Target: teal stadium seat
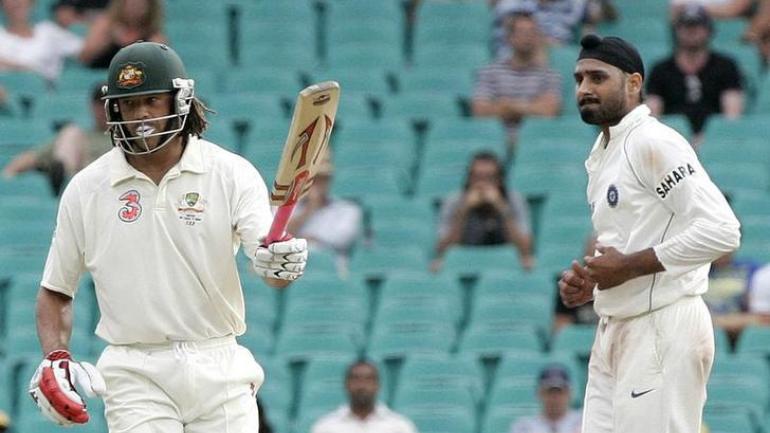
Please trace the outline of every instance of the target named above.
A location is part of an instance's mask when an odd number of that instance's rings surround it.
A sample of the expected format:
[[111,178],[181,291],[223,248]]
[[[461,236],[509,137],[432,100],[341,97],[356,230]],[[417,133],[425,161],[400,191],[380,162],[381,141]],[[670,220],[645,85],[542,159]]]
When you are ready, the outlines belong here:
[[285,327],[279,336],[276,344],[275,355],[287,358],[287,359],[300,361],[320,356],[354,355],[358,353],[363,345],[363,338],[358,329],[347,323],[340,323],[335,327],[330,324],[319,329],[312,329],[308,327],[300,326],[295,328]]
[[767,165],[760,162],[726,163],[716,161],[712,161],[704,166],[705,168],[716,185],[724,192],[732,194],[747,190],[755,190],[759,192],[770,192],[770,170]]
[[518,253],[514,247],[510,245],[501,245],[499,246],[453,246],[445,254],[442,272],[452,275],[465,276],[477,276],[482,274],[487,271],[502,270],[515,270],[520,269]]
[[423,46],[440,41],[450,45],[472,42],[484,46],[488,42],[490,34],[490,23],[493,19],[486,4],[479,2],[424,2],[418,11],[414,50],[417,54]]
[[[447,151],[429,151],[425,153],[440,154],[442,156],[433,158],[430,154],[425,159],[425,167],[422,168],[415,184],[415,196],[424,200],[434,200],[438,201],[444,198],[452,192],[461,190],[466,176],[468,159],[464,155],[461,157],[449,157],[455,150]],[[469,151],[466,149],[459,151],[464,154]],[[485,145],[481,148],[485,150],[489,148]],[[454,161],[458,161],[453,163],[445,160]],[[454,147],[454,149],[462,149],[459,147]]]
[[770,328],[757,326],[747,326],[742,332],[736,344],[736,354],[740,355],[759,356],[769,357],[770,353]]
[[385,70],[394,71],[400,70],[404,62],[402,51],[399,46],[394,46],[387,42],[356,42],[358,41],[336,46],[330,46],[327,55],[327,65],[344,65],[354,68],[380,68]]
[[594,340],[596,328],[596,325],[569,325],[560,329],[553,339],[551,350],[555,352],[563,352],[573,354],[585,360],[589,357]]
[[749,415],[743,412],[725,414],[707,413],[704,414],[704,422],[710,433],[756,433],[757,430]]
[[300,420],[315,420],[320,416],[335,409],[347,401],[345,389],[345,377],[348,366],[354,361],[355,357],[343,356],[342,357],[318,358],[310,360],[305,367],[302,379],[302,385],[300,389],[298,409]]
[[40,97],[36,98],[32,111],[32,115],[40,124],[47,125],[66,124],[64,123],[73,122],[85,128],[90,128],[92,115],[88,103],[89,97],[88,93],[76,92],[71,94],[60,93],[54,94],[47,94]]
[[535,327],[521,326],[511,329],[498,327],[493,324],[472,323],[466,328],[459,345],[458,353],[471,355],[481,359],[489,358],[498,359],[507,352],[535,353],[542,352],[543,345]]
[[339,172],[335,173],[335,179],[332,186],[332,190],[336,195],[347,198],[362,199],[369,195],[392,195],[401,194],[407,181],[404,177],[402,171],[397,167],[385,166],[376,171],[364,168],[362,169],[350,169],[344,172]]
[[425,306],[430,305],[431,310],[437,306],[449,313],[446,317],[454,323],[459,324],[463,311],[462,289],[457,279],[437,277],[426,272],[401,272],[392,275],[384,281],[379,290],[379,303],[380,313],[387,309],[392,309],[398,311],[402,309],[408,310],[416,306]]
[[69,65],[63,69],[61,74],[56,83],[56,91],[67,94],[81,94],[84,106],[93,86],[98,83],[106,82],[107,75],[105,70],[98,70],[86,68],[78,65]]
[[766,79],[769,77],[764,77],[765,79],[758,83],[757,90],[757,95],[755,103],[753,107],[753,112],[759,115],[767,115],[770,111],[770,79]]
[[266,66],[259,68],[252,68],[246,69],[240,68],[227,71],[224,82],[224,93],[229,94],[224,99],[225,105],[229,104],[231,97],[248,93],[256,93],[255,97],[259,97],[261,93],[269,95],[284,95],[294,97],[302,88],[302,84],[298,73],[289,73],[281,68],[277,68]]
[[384,101],[384,115],[388,117],[408,119],[414,122],[429,122],[439,119],[453,118],[459,119],[462,113],[460,107],[460,102],[458,97],[444,92],[433,92],[425,91],[425,92],[405,94],[404,93],[392,96]]
[[536,327],[544,336],[550,329],[554,310],[553,301],[554,297],[552,293],[540,295],[519,296],[518,299],[506,298],[479,299],[473,304],[470,315],[470,323],[508,329],[515,329],[522,326],[529,327]]
[[225,3],[212,2],[205,0],[170,0],[165,3],[167,21],[171,24],[178,24],[187,23],[189,34],[191,26],[197,29],[199,25],[207,23],[217,23],[224,26],[225,22],[226,10]]
[[474,83],[474,76],[466,71],[443,67],[442,60],[451,59],[455,62],[461,61],[471,63],[465,55],[455,52],[449,54],[446,50],[453,50],[455,47],[444,47],[440,50],[438,48],[429,52],[426,48],[421,51],[422,59],[433,52],[438,59],[426,60],[424,65],[402,70],[398,74],[398,91],[406,93],[430,91],[443,92],[448,92],[459,95],[469,95],[472,91],[472,87]]
[[709,382],[707,387],[708,397],[706,411],[712,412],[733,413],[743,410],[748,410],[753,416],[758,417],[765,413],[767,407],[769,390],[766,382],[761,384],[754,378],[739,379],[726,381],[715,380]]
[[553,295],[556,287],[554,276],[546,272],[533,271],[529,272],[512,272],[509,270],[503,271],[490,272],[482,274],[475,288],[474,302],[482,302],[493,303],[497,301],[511,301],[525,299],[530,299],[534,302],[544,301]]
[[424,410],[417,408],[406,407],[401,410],[416,426],[421,433],[467,433],[475,430],[475,412],[471,409],[434,410],[435,409]]
[[432,320],[428,317],[422,317],[420,322],[416,320],[387,323],[375,323],[368,348],[367,354],[376,359],[402,358],[405,356],[420,353],[434,354],[449,353],[454,343],[456,333],[453,326],[442,317],[433,316]]
[[265,374],[265,381],[257,392],[261,402],[266,408],[266,413],[271,424],[277,424],[288,421],[292,400],[292,391],[293,387],[291,375],[287,366],[283,359],[270,357],[261,357],[257,356],[256,359],[262,368]]
[[[470,95],[475,81],[475,75],[480,68],[492,62],[488,46],[484,43],[480,43],[478,40],[449,42],[440,37],[434,41],[423,43],[417,46],[413,62],[416,69],[445,69],[440,75],[451,74],[463,81],[456,82],[459,87],[441,88],[436,84],[427,85],[437,91],[451,91],[457,94]],[[449,31],[442,23],[438,28],[428,30],[443,33]]]
[[381,98],[387,95],[390,91],[388,83],[389,70],[380,67],[366,68],[350,67],[346,65],[336,65],[332,64],[327,67],[320,67],[304,71],[312,80],[313,82],[317,82],[330,80],[337,81],[340,85],[343,97],[340,100],[340,109],[344,108],[342,106],[351,95],[360,94]]
[[511,173],[508,174],[509,179],[507,182],[508,187],[515,189],[529,196],[546,195],[549,193],[567,193],[576,195],[581,193],[585,194],[585,188],[587,184],[587,175],[581,161],[577,161],[573,164],[546,167],[542,166],[515,166]]
[[249,326],[246,332],[237,338],[239,344],[250,350],[254,355],[269,356],[273,351],[275,340],[272,330],[265,326]]

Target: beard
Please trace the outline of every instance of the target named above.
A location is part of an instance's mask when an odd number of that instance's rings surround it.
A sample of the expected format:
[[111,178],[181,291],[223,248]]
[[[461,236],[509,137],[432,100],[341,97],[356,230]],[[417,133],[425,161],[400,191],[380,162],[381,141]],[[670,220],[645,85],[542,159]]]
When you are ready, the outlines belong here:
[[608,99],[603,102],[593,99],[589,100],[594,104],[579,106],[580,116],[585,123],[593,125],[615,125],[624,117],[627,112],[627,105],[624,96],[622,92],[618,92],[614,98]]
[[375,403],[376,395],[365,393],[350,393],[350,402],[351,406],[359,408],[368,408],[373,407]]

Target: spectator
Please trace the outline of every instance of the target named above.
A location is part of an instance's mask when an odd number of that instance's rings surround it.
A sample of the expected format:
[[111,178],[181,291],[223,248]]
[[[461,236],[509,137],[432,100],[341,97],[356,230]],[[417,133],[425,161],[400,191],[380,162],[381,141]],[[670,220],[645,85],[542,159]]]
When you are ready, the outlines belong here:
[[354,362],[348,369],[345,380],[345,387],[348,395],[349,403],[322,417],[311,427],[311,433],[375,433],[379,432],[400,433],[417,433],[417,429],[409,419],[391,410],[382,403],[377,402],[377,396],[379,389],[379,377],[377,367],[371,362],[362,360]]
[[288,232],[307,239],[310,249],[322,249],[334,252],[337,257],[338,270],[343,276],[347,271],[347,263],[352,247],[362,231],[362,212],[359,206],[349,201],[331,196],[330,189],[333,177],[333,167],[328,155],[320,165],[308,194],[298,204],[288,226]]
[[472,102],[472,111],[474,116],[487,117],[497,117],[502,120],[508,132],[508,153],[512,154],[516,140],[516,131],[523,118],[527,116],[556,116],[561,108],[561,80],[558,72],[544,66],[545,62],[544,41],[536,22],[532,14],[516,13],[507,21],[508,41],[513,50],[512,57],[505,59],[499,59],[479,71]]
[[730,256],[726,256],[713,263],[709,281],[710,289],[704,298],[712,311],[712,315],[717,326],[725,330],[732,345],[736,342],[744,328],[753,325],[770,325],[770,265],[758,268],[755,262],[735,260]]
[[10,427],[10,419],[9,417],[4,411],[0,410],[0,433],[5,433]]
[[707,304],[717,326],[726,330],[732,341],[736,340],[738,335],[745,325],[745,315],[748,310],[748,296],[751,291],[751,283],[753,274],[757,267],[754,262],[742,260],[736,260],[733,253],[729,253],[712,262],[709,274],[709,289],[702,297]]
[[505,185],[505,174],[503,166],[494,154],[487,152],[480,152],[473,157],[469,166],[464,189],[445,198],[441,207],[438,231],[438,242],[436,246],[436,256],[431,264],[431,270],[435,272],[441,268],[444,253],[453,245],[500,245],[509,243],[518,249],[522,268],[531,269],[534,265],[534,259],[531,252],[532,242],[529,221],[529,210],[525,199],[517,191],[509,191]]
[[694,3],[704,8],[708,15],[717,19],[730,19],[744,17],[750,14],[754,6],[755,0],[670,0],[672,16],[675,18],[689,7],[688,6]]
[[581,416],[579,411],[570,409],[571,391],[569,373],[563,365],[555,364],[545,367],[540,373],[538,379],[538,397],[541,403],[541,413],[536,416],[518,418],[511,427],[511,433],[581,433]]
[[703,7],[691,3],[679,16],[674,24],[675,45],[673,55],[655,65],[650,75],[647,90],[648,94],[647,103],[654,115],[669,114],[682,114],[686,115],[696,136],[693,142],[698,141],[708,117],[719,112],[728,118],[736,118],[741,116],[744,110],[743,79],[737,64],[732,58],[710,49],[710,40],[713,33],[713,22]]
[[7,70],[19,70],[33,72],[42,76],[51,82],[57,79],[63,67],[65,58],[77,56],[83,45],[81,38],[52,22],[47,20],[34,24],[30,23],[30,14],[35,0],[0,0],[5,17],[5,26],[0,29],[0,71]]
[[91,130],[87,131],[74,124],[65,125],[53,139],[53,141],[42,148],[25,152],[17,156],[3,168],[3,176],[8,178],[30,170],[38,170],[51,176],[57,190],[62,180],[55,177],[62,175],[67,179],[103,154],[111,149],[112,145],[107,134],[107,122],[104,104],[101,99],[102,93],[102,83],[94,86],[91,92],[89,101],[93,120],[93,126]]
[[164,17],[162,4],[161,0],[112,0],[104,13],[95,18],[90,28],[82,51],[80,55],[80,60],[89,67],[106,69],[109,65],[112,58],[120,49],[138,40],[165,43],[166,38],[162,31]]
[[499,57],[509,57],[511,52],[505,41],[506,37],[505,22],[511,15],[519,13],[528,13],[534,16],[548,43],[555,45],[563,45],[573,43],[579,33],[579,27],[587,11],[587,0],[493,0],[494,13],[495,54]]
[[751,289],[749,293],[749,313],[753,315],[753,323],[765,325],[770,325],[770,264],[766,264],[758,269],[753,275],[751,283]]

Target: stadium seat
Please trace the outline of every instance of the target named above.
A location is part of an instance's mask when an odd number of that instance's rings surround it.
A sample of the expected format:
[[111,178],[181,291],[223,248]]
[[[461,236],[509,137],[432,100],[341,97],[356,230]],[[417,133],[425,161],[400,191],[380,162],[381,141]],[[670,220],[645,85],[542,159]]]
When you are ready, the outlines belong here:
[[768,395],[770,391],[767,386],[767,382],[759,383],[755,378],[745,378],[728,381],[710,381],[707,387],[708,397],[707,406],[709,411],[726,413],[736,412],[742,410],[747,410],[751,412],[753,416],[758,417],[765,413],[768,402]]
[[371,68],[364,68],[345,65],[336,65],[332,64],[327,67],[320,67],[313,69],[303,71],[312,82],[317,82],[330,80],[337,81],[340,85],[343,96],[340,100],[340,109],[342,109],[347,98],[355,94],[362,94],[379,98],[386,96],[389,92],[388,80],[389,70],[377,67]]
[[274,344],[274,337],[271,329],[264,327],[250,326],[245,333],[237,338],[239,344],[247,348],[255,355],[259,355],[266,356],[272,353]]
[[408,243],[423,246],[423,250],[427,253],[433,250],[436,235],[434,227],[423,222],[416,224],[409,224],[410,220],[404,218],[404,224],[400,224],[391,220],[384,220],[374,221],[371,237],[374,246],[388,248],[396,248]]
[[487,5],[479,2],[424,2],[418,11],[414,51],[419,52],[420,48],[425,45],[442,41],[447,44],[452,44],[473,42],[483,46],[489,41],[491,15]]
[[420,353],[448,353],[454,344],[455,331],[453,326],[440,317],[434,317],[433,321],[386,324],[375,324],[368,347],[367,354],[376,359],[401,358],[405,356]]
[[458,353],[473,355],[480,359],[487,358],[499,358],[507,352],[515,351],[525,353],[534,353],[542,351],[543,345],[535,327],[522,326],[512,329],[497,327],[493,325],[472,323],[467,327],[459,345]]
[[300,419],[305,418],[315,418],[334,409],[345,402],[347,398],[345,391],[345,376],[347,368],[355,358],[343,356],[344,357],[319,358],[310,360],[305,367],[299,398],[299,404],[298,411]]
[[549,331],[551,327],[554,308],[553,303],[554,296],[550,293],[541,295],[520,296],[516,299],[507,298],[485,299],[478,300],[472,307],[469,320],[473,324],[492,326],[502,328],[515,329],[522,326],[534,326],[544,335]]
[[770,353],[770,327],[750,326],[743,330],[736,344],[736,349],[735,351],[737,355],[747,355],[751,356],[758,355],[767,357]]
[[380,312],[385,306],[398,310],[402,308],[409,309],[411,305],[439,305],[448,310],[450,319],[458,324],[463,312],[462,290],[457,279],[436,277],[425,272],[403,272],[394,274],[385,280],[379,290],[379,302]]
[[487,271],[500,270],[516,270],[520,269],[518,253],[514,247],[510,245],[502,245],[498,246],[453,246],[447,251],[442,268],[442,272],[450,275],[467,276],[476,276],[482,274]]
[[425,91],[418,93],[400,94],[392,96],[384,100],[384,115],[391,118],[409,119],[413,122],[430,122],[439,119],[455,119],[460,120],[462,114],[459,97],[443,92],[436,92]]
[[360,285],[347,280],[343,280],[336,276],[327,274],[315,275],[309,273],[292,284],[292,290],[285,292],[285,301],[287,309],[298,307],[325,307],[342,303],[355,306],[360,306],[366,304],[366,294],[364,288]]
[[348,355],[353,356],[359,352],[363,344],[363,336],[352,325],[340,322],[336,328],[330,324],[321,328],[311,329],[307,327],[284,328],[277,340],[275,354],[291,360],[306,360],[316,356],[341,355]]
[[[475,81],[475,75],[479,69],[492,62],[488,46],[484,43],[477,40],[467,40],[452,42],[440,38],[435,41],[417,45],[413,58],[413,66],[416,70],[425,69],[445,69],[438,77],[446,77],[449,73],[459,79],[453,87],[441,87],[437,84],[430,84],[426,86],[437,91],[447,91],[457,94],[471,95]],[[443,24],[428,30],[442,33],[449,31]],[[449,83],[448,79],[437,81],[444,81],[445,85]]]
[[404,62],[402,51],[399,46],[394,46],[388,43],[378,42],[361,42],[355,41],[343,45],[333,46],[329,47],[325,64],[330,65],[344,65],[351,68],[360,68],[364,69],[379,68],[383,70],[392,71],[400,70]]
[[498,405],[488,409],[482,423],[481,433],[501,433],[510,432],[513,422],[517,419],[523,416],[533,416],[539,414],[540,408],[532,405],[516,406],[518,405]]
[[[325,47],[328,52],[334,50],[338,47],[353,43],[361,43],[374,46],[388,45],[400,49],[403,45],[403,26],[398,17],[389,17],[385,15],[379,15],[370,10],[367,15],[356,18],[348,18],[344,16],[359,13],[335,1],[331,3],[332,9],[326,29]],[[369,2],[368,5],[376,5],[395,4],[395,2],[384,1],[373,3]],[[365,2],[356,2],[362,4]]]
[[[563,139],[570,140],[578,149],[585,149],[586,157],[591,146],[598,136],[598,130],[595,128],[582,122],[578,116],[564,116],[557,118],[533,117],[526,118],[521,125],[518,134],[518,142],[521,146],[525,146],[529,142],[541,142],[544,138]],[[575,161],[581,164],[583,161]]]
[[548,273],[536,271],[526,272],[497,271],[482,274],[474,289],[474,302],[484,302],[493,303],[499,300],[505,301],[526,298],[534,300],[543,300],[553,295],[556,286],[554,276]]
[[754,433],[757,431],[749,415],[745,412],[729,413],[710,413],[707,411],[704,415],[704,421],[710,433]]
[[[469,62],[467,58],[461,54],[454,51],[450,54],[446,52],[455,48],[443,46],[441,50],[437,50],[435,55],[439,59],[423,61],[426,65],[419,62],[432,53],[421,50],[422,57],[418,62],[419,66],[399,71],[397,75],[398,91],[406,93],[430,91],[442,92],[448,92],[459,95],[467,95],[471,93],[474,82],[474,78],[472,74],[465,71],[445,67],[441,65],[450,59],[455,62]],[[495,118],[494,123],[499,124]]]
[[515,189],[522,193],[529,195],[546,195],[553,192],[578,194],[585,193],[585,188],[587,184],[587,176],[581,160],[572,164],[546,167],[542,166],[527,167],[529,166],[515,166],[513,172],[508,174],[509,180],[507,183],[508,187]]
[[376,247],[372,248],[361,248],[355,252],[351,260],[349,268],[354,275],[360,275],[369,278],[382,278],[388,275],[405,271],[423,271],[428,268],[427,259],[424,250],[422,246],[410,245],[397,248]]
[[[451,193],[462,189],[467,170],[467,166],[470,155],[476,151],[472,145],[467,148],[453,146],[452,150],[442,151],[428,150],[431,154],[425,158],[426,166],[421,169],[416,181],[414,194],[419,198],[425,200],[441,200]],[[479,150],[487,150],[486,142]],[[441,157],[434,157],[440,153]]]
[[385,166],[376,171],[365,169],[351,169],[347,171],[335,173],[335,178],[332,188],[333,192],[339,196],[347,198],[351,198],[362,199],[368,195],[387,195],[400,194],[405,187],[407,181],[404,177],[402,171],[396,167],[389,167]]
[[291,375],[287,366],[283,359],[271,357],[263,357],[257,356],[256,359],[265,372],[265,380],[258,392],[258,396],[262,404],[266,406],[266,413],[270,421],[273,422],[274,418],[279,421],[283,419],[288,420],[289,412],[292,401],[292,391],[293,387]]
[[749,191],[755,190],[759,192],[770,192],[770,172],[766,164],[760,162],[728,163],[717,161],[712,161],[704,166],[705,168],[716,185],[723,191],[727,193],[733,194],[748,190]]
[[575,354],[581,358],[587,360],[590,354],[594,339],[596,329],[596,325],[569,325],[559,330],[554,337],[551,346],[551,350],[557,352],[563,352]]
[[560,364],[567,368],[570,374],[573,404],[582,401],[582,385],[584,381],[584,374],[574,359],[568,355],[562,353],[540,354],[526,354],[519,352],[512,352],[507,356],[503,357],[497,368],[487,400],[487,410],[497,407],[539,408],[536,393],[538,375],[543,368],[552,364]]
[[545,136],[537,139],[520,140],[517,147],[514,170],[519,167],[546,166],[553,166],[554,164],[567,165],[586,160],[590,150],[590,142],[578,143],[572,138],[549,136]]
[[424,433],[466,433],[475,431],[475,412],[470,409],[462,409],[440,410],[431,409],[427,410],[417,408],[405,407],[400,411],[406,416],[415,424],[419,432]]
[[222,109],[228,108],[227,106],[232,98],[243,94],[256,93],[255,97],[259,97],[259,92],[270,94],[283,94],[293,97],[302,89],[302,84],[298,73],[292,74],[281,68],[275,68],[267,66],[259,68],[251,68],[247,69],[241,68],[228,70],[224,77],[224,85],[223,92],[230,94],[221,102],[224,102]]
[[[11,366],[6,357],[0,357],[0,409],[7,414],[11,413],[12,392],[11,394],[12,387],[10,382],[11,380]],[[1,349],[0,353],[4,352]]]
[[432,200],[411,199],[398,195],[390,195],[388,196],[368,196],[364,197],[364,204],[371,214],[372,219],[378,224],[398,223],[405,224],[423,224],[435,229],[436,210]]

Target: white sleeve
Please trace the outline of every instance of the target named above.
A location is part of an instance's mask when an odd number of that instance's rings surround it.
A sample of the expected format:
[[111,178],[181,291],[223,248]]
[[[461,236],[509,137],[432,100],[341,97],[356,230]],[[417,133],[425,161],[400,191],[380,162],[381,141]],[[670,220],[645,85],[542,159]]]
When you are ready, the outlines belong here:
[[267,234],[273,218],[269,203],[269,198],[267,188],[260,174],[252,164],[245,160],[239,160],[234,172],[234,205],[233,226],[241,242],[245,254],[252,260],[262,240]]
[[80,194],[77,182],[73,179],[66,188],[62,196],[59,206],[54,234],[45,265],[41,282],[41,286],[51,290],[72,297],[76,294],[79,279],[85,268],[84,253],[85,235],[81,206],[79,198]]
[[687,229],[653,247],[654,251],[666,271],[676,274],[686,273],[738,248],[740,236],[739,223],[722,193],[712,181],[698,160],[692,148],[683,137],[669,128],[661,126],[652,130],[654,135],[643,137],[631,145],[638,149],[631,158],[642,183],[647,186],[663,205],[672,212],[673,217],[687,222]]

